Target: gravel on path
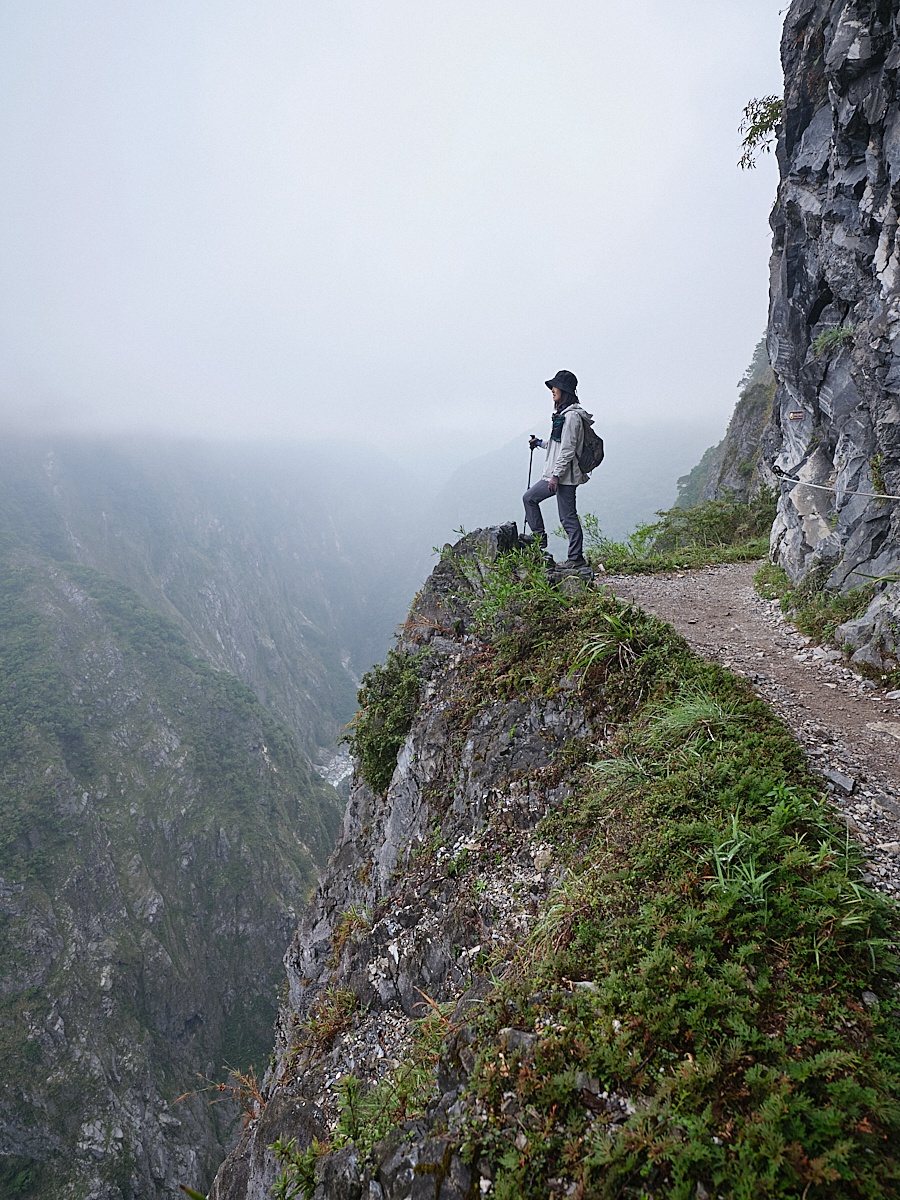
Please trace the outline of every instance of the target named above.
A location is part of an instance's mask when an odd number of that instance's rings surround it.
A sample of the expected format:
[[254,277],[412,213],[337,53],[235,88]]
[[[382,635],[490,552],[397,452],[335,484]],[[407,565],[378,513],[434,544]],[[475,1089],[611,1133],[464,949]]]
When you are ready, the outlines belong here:
[[698,652],[748,679],[797,736],[852,835],[862,844],[869,864],[866,882],[900,899],[900,699],[850,670],[839,650],[814,645],[785,620],[777,601],[764,601],[754,590],[753,577],[760,563],[740,563],[647,576],[601,576],[597,582],[611,588],[619,598],[631,602],[671,623]]

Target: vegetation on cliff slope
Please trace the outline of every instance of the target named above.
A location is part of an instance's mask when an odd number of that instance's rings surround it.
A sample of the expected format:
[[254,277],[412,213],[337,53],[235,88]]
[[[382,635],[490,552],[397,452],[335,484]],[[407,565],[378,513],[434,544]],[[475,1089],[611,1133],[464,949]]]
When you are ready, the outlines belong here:
[[[777,564],[766,562],[757,570],[754,580],[757,591],[766,599],[779,600],[782,611],[801,633],[818,643],[836,645],[838,627],[863,616],[877,593],[879,581],[874,581],[843,592],[829,589],[825,586],[829,573],[827,566],[813,569],[796,585],[792,583],[785,570]],[[874,668],[865,664],[854,664],[860,672],[888,687],[900,687],[900,669]],[[845,645],[840,648],[847,654],[852,654],[854,647]]]
[[760,567],[754,578],[756,589],[765,599],[778,599],[782,610],[803,634],[819,642],[832,642],[838,626],[861,615],[869,605],[875,592],[875,584],[867,584],[843,593],[827,590],[824,585],[829,572],[827,567],[809,572],[799,584],[793,585],[783,568],[768,561]]
[[[893,911],[862,884],[859,853],[834,821],[792,738],[743,682],[691,655],[674,635],[640,613],[590,598],[579,614],[600,629],[580,651],[582,688],[629,694],[637,704],[609,741],[576,775],[576,795],[547,825],[570,870],[513,971],[501,982],[478,1027],[484,1050],[471,1085],[475,1094],[467,1125],[470,1152],[493,1161],[497,1196],[546,1196],[555,1177],[571,1178],[589,1195],[695,1195],[698,1188],[732,1196],[880,1196],[900,1184],[900,1060]],[[532,1049],[512,1054],[503,1050],[501,1030],[510,1026],[537,1035]]]
[[420,665],[414,657],[391,649],[384,664],[377,664],[363,676],[358,694],[359,710],[343,736],[343,740],[357,761],[361,775],[374,792],[381,794],[387,790],[395,768],[398,753],[410,729],[417,707],[422,679]]
[[39,557],[4,538],[0,546],[0,862],[3,906],[0,922],[0,1118],[4,1131],[0,1195],[41,1196],[103,1184],[113,1196],[169,1194],[181,1163],[199,1177],[208,1176],[227,1141],[229,1115],[196,1096],[178,1108],[179,1135],[166,1106],[203,1074],[227,1061],[239,1069],[263,1058],[270,1039],[279,958],[316,869],[330,849],[338,818],[338,797],[317,777],[291,735],[268,715],[247,685],[197,659],[178,625],[146,607],[130,588],[90,568]]
[[[432,1108],[427,1086],[417,1092],[430,1133],[462,1151],[498,1198],[588,1195],[594,1197],[883,1197],[900,1188],[900,1048],[895,909],[863,884],[860,855],[831,811],[795,740],[744,681],[698,658],[669,627],[600,591],[562,595],[528,584],[533,565],[521,557],[514,566],[523,586],[509,598],[508,621],[495,618],[454,705],[450,736],[461,742],[476,714],[505,697],[553,696],[565,689],[602,718],[606,739],[569,744],[551,769],[568,796],[547,815],[543,831],[566,871],[514,961],[497,959],[491,991],[475,1024],[475,1069],[461,1065],[459,1031],[443,1013],[443,1049],[433,1049],[434,1017],[423,1042],[446,1075],[461,1071],[465,1090],[454,1114]],[[384,1086],[368,1110],[356,1093],[337,1137],[370,1152],[392,1092]],[[283,1195],[309,1194],[321,1145],[305,1155],[284,1156]]]

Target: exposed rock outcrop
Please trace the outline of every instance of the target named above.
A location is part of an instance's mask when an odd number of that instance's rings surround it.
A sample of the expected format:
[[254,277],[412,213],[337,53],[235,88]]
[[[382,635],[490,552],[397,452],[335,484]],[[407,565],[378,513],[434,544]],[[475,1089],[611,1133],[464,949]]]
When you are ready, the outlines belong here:
[[[286,956],[289,992],[280,1013],[272,1065],[244,1137],[217,1174],[210,1200],[471,1200],[478,1196],[621,1196],[637,1185],[653,1196],[713,1195],[719,1186],[754,1197],[799,1194],[821,1181],[820,1163],[841,1162],[842,1196],[883,1195],[897,1177],[895,1110],[867,1098],[891,1076],[894,1049],[893,960],[871,936],[877,903],[860,887],[844,828],[834,827],[793,739],[741,681],[694,657],[673,631],[598,587],[549,588],[540,564],[504,553],[518,540],[509,525],[472,535],[446,551],[411,611],[400,649],[377,677],[407,682],[364,687],[355,743],[370,777],[384,780],[371,740],[389,730],[396,766],[382,794],[357,778],[333,858]],[[847,897],[811,953],[809,928],[822,929],[817,888]],[[415,714],[407,707],[409,677],[417,662],[421,684]],[[841,1023],[820,1016],[839,987]],[[847,1095],[867,1097],[866,1110],[847,1104]],[[781,847],[769,865],[766,837]],[[853,1064],[836,1080],[833,1062]],[[830,942],[853,935],[856,948]]]
[[772,221],[774,234],[768,349],[778,382],[772,421],[765,438],[765,456],[784,477],[772,542],[773,553],[795,582],[817,569],[829,588],[846,590],[881,578],[880,592],[865,617],[837,631],[837,641],[855,648],[855,660],[877,667],[896,666],[900,625],[900,502],[878,496],[900,496],[900,18],[897,4],[865,0],[794,0],[786,20],[782,45],[786,90],[778,148],[781,182]]
[[[268,1200],[279,1169],[270,1145],[279,1137],[307,1145],[334,1129],[341,1081],[352,1074],[372,1086],[410,1055],[412,1025],[435,1003],[456,1001],[453,1020],[460,1025],[456,1074],[439,1073],[438,1109],[449,1110],[456,1101],[473,1054],[466,1048],[474,1035],[466,1022],[489,987],[478,966],[493,953],[512,955],[533,924],[540,903],[560,876],[535,828],[569,791],[555,763],[562,748],[586,737],[602,742],[604,731],[568,684],[548,698],[488,703],[472,717],[469,681],[486,647],[468,633],[480,575],[491,561],[518,543],[513,524],[471,533],[440,562],[415,602],[405,628],[403,649],[421,653],[428,676],[417,714],[385,796],[378,796],[357,776],[332,860],[285,956],[290,992],[279,1019],[274,1065],[266,1079],[266,1106],[219,1171],[209,1200]],[[472,1171],[441,1141],[428,1137],[432,1123],[406,1124],[404,1143],[388,1138],[365,1165],[351,1147],[332,1155],[321,1164],[316,1197],[409,1197],[411,1186],[426,1186],[446,1200],[471,1194]],[[352,1013],[333,1038],[322,1033],[339,997],[352,998]]]

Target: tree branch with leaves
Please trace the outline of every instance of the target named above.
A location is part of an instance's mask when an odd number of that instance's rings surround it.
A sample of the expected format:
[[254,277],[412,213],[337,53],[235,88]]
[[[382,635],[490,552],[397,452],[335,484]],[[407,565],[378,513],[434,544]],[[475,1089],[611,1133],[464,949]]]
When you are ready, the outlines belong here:
[[751,100],[744,109],[743,116],[738,131],[742,136],[743,153],[738,164],[742,169],[754,169],[760,154],[769,152],[777,134],[777,127],[781,120],[783,111],[783,100],[774,94]]

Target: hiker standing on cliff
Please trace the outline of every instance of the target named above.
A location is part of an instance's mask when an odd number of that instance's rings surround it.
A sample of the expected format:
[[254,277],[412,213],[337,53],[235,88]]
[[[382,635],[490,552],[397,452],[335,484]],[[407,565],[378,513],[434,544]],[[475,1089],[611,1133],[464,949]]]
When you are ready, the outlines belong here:
[[576,509],[576,489],[590,478],[578,465],[584,442],[584,422],[593,423],[593,417],[581,408],[576,393],[578,379],[571,371],[560,370],[553,379],[545,381],[553,396],[554,410],[550,439],[544,440],[532,435],[529,441],[530,448],[547,447],[543,478],[527,490],[523,497],[527,523],[532,531],[532,539],[545,548],[548,541],[539,504],[556,494],[560,521],[569,539],[566,567],[574,570],[587,566],[583,553],[583,531]]

